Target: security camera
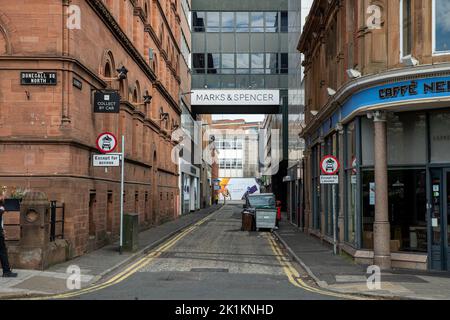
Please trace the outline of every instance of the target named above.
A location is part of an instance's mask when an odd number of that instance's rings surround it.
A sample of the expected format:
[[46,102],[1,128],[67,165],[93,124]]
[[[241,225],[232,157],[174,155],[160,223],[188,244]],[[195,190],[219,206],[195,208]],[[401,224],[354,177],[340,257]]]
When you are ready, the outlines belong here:
[[333,96],[337,93],[336,92],[335,90],[331,88],[327,88],[327,92],[329,96]]

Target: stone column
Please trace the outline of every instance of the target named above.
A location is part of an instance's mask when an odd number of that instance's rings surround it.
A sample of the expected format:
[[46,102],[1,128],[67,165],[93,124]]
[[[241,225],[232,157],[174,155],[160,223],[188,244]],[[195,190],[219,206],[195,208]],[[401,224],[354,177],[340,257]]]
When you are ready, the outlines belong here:
[[388,181],[387,158],[387,142],[386,113],[382,111],[377,111],[372,114],[374,122],[374,143],[375,177],[375,186],[376,190],[375,203],[374,241],[374,264],[385,270],[391,268],[390,239],[390,226],[388,212]]

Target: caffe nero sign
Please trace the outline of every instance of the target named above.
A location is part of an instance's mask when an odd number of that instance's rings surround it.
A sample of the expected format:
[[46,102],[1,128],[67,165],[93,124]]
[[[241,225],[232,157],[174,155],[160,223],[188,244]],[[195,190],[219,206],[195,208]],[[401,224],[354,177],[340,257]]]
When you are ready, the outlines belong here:
[[57,73],[55,72],[21,72],[21,84],[24,85],[57,85]]
[[94,112],[97,113],[119,113],[120,111],[120,95],[116,92],[112,91],[114,92],[96,92],[94,96]]
[[387,100],[401,97],[412,96],[416,96],[420,94],[425,95],[432,95],[442,93],[450,93],[450,81],[435,81],[425,82],[420,85],[417,81],[412,81],[410,83],[388,87],[379,90],[379,98],[382,100]]

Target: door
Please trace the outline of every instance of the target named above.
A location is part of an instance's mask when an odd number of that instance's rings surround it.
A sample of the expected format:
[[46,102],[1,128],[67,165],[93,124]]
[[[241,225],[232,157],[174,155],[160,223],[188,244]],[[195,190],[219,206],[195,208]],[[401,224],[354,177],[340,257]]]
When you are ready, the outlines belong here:
[[449,239],[450,226],[450,168],[444,169],[431,169],[431,215],[429,224],[431,237],[430,267],[434,270],[450,270],[450,253],[449,248],[450,238]]

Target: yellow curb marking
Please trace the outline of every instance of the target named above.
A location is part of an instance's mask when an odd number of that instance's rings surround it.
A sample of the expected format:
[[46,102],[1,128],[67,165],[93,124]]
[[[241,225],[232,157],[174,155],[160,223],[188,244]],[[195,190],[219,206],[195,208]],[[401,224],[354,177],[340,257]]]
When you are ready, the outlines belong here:
[[339,298],[357,300],[370,300],[370,298],[365,298],[352,295],[342,294],[337,293],[325,290],[312,287],[306,284],[300,277],[299,273],[292,264],[282,252],[278,244],[275,240],[273,235],[266,236],[266,237],[276,257],[287,277],[290,283],[295,286],[316,294],[325,295]]
[[[148,265],[162,254],[171,248],[181,240],[211,218],[211,214],[203,219],[184,230],[180,233],[143,257],[116,275],[105,282],[87,288],[72,292],[43,297],[34,298],[28,299],[31,300],[63,299],[75,297],[86,294],[95,292],[112,286],[122,282]],[[216,212],[222,211],[220,209]]]

